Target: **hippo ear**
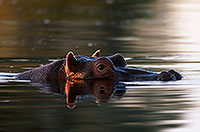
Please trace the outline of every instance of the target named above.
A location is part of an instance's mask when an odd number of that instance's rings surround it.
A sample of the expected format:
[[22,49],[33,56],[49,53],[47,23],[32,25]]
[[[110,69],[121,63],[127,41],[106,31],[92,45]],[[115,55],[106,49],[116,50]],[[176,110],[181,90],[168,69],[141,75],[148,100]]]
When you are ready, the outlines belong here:
[[73,53],[73,52],[70,51],[67,55],[66,58],[66,67],[68,67],[68,70],[72,72],[75,72],[76,71],[76,67],[78,62]]
[[101,55],[100,50],[96,50],[98,51],[95,51],[95,53],[93,53],[92,57],[101,57]]

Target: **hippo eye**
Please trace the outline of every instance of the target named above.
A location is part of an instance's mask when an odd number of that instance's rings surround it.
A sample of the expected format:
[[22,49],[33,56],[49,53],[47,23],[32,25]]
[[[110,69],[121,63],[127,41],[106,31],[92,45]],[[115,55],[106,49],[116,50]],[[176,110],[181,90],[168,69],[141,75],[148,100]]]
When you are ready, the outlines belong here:
[[102,72],[103,71],[104,71],[106,66],[103,64],[99,64],[97,67],[98,71]]

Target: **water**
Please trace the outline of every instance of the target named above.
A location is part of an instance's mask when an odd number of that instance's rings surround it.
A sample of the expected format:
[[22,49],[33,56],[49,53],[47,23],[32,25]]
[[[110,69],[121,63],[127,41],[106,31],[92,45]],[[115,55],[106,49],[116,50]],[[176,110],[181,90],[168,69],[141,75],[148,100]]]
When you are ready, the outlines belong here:
[[[32,1],[18,0],[0,0],[0,75],[11,75],[28,70],[64,57],[68,51],[72,51],[77,54],[90,56],[96,49],[101,49],[103,55],[111,55],[117,52],[123,54],[127,61],[128,66],[142,68],[156,72],[172,69],[179,71],[184,76],[183,80],[174,82],[120,82],[120,85],[104,84],[108,91],[102,92],[102,89],[97,89],[97,93],[94,91],[88,91],[77,96],[77,103],[74,104],[74,109],[70,109],[66,102],[67,98],[60,92],[53,92],[49,89],[40,85],[32,84],[28,81],[18,81],[11,77],[0,77],[0,131],[17,131],[36,131],[40,132],[47,131],[71,131],[105,131],[116,132],[125,131],[156,132],[160,131],[169,132],[196,132],[199,130],[200,114],[200,51],[199,40],[200,4],[198,0],[130,0],[122,1],[116,0],[94,1],[90,0],[80,1],[61,0],[57,2],[52,0],[36,0]],[[102,96],[97,96],[99,92]]]

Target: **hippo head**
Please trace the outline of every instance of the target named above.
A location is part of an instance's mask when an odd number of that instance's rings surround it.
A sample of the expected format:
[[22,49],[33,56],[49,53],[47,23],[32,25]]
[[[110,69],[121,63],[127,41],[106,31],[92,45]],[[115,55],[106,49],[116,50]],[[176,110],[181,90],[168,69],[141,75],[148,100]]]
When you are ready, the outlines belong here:
[[73,52],[69,52],[66,57],[66,63],[65,70],[67,78],[76,79],[114,79],[112,80],[118,79],[119,75],[119,71],[116,69],[119,69],[121,67],[126,67],[126,61],[125,61],[123,56],[119,54],[115,54],[111,56],[105,57],[101,57],[100,51],[98,50],[91,56],[93,57],[79,56],[74,56]]
[[111,56],[103,57],[101,57],[101,53],[98,49],[92,56],[93,57],[81,56],[74,56],[73,52],[69,52],[66,57],[65,72],[67,80],[68,79],[82,79],[86,80],[91,79],[105,79],[121,81],[160,81],[181,80],[182,76],[177,72],[173,70],[170,70],[166,72],[162,72],[159,74],[149,71],[141,69],[134,68],[130,68],[126,66],[126,62],[123,56],[119,54],[115,54]]
[[160,73],[160,74],[145,70],[141,69],[134,68],[130,68],[126,66],[126,62],[123,56],[119,54],[115,54],[111,56],[103,57],[101,57],[101,53],[98,49],[91,57],[83,56],[74,56],[73,52],[69,52],[66,57],[66,59],[61,59],[46,65],[21,73],[17,74],[16,77],[18,79],[31,80],[31,82],[44,83],[49,83],[49,82],[53,83],[59,81],[71,80],[75,79],[82,80],[88,80],[101,79],[105,80],[124,81],[170,81],[181,80],[182,78],[181,74],[177,72],[174,70],[165,71]]

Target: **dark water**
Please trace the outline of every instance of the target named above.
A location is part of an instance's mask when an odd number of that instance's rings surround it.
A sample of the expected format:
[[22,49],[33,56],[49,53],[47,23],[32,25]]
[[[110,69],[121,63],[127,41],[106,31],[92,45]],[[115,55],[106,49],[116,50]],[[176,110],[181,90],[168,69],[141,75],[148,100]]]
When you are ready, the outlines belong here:
[[[45,132],[58,131],[63,132],[68,131],[72,132],[85,131],[102,131],[119,132],[124,131],[155,132],[161,131],[170,132],[195,132],[199,131],[200,113],[200,42],[199,34],[200,12],[200,2],[196,0],[126,0],[122,1],[118,0],[82,0],[78,1],[66,0],[55,1],[51,0],[36,0],[32,1],[20,0],[0,0],[0,75],[11,73],[18,73],[53,61],[59,58],[64,58],[68,51],[74,51],[75,54],[86,55],[90,55],[97,49],[101,49],[103,55],[111,55],[117,52],[122,53],[126,59],[130,67],[135,67],[142,68],[156,72],[171,69],[175,69],[183,74],[184,80],[173,82],[120,82],[122,85],[108,85],[110,89],[105,93],[101,90],[87,92],[76,96],[75,109],[69,109],[64,95],[48,91],[46,87],[23,81],[17,81],[10,77],[0,77],[0,131],[4,131],[17,132],[22,131]],[[99,92],[102,96],[97,96]]]

